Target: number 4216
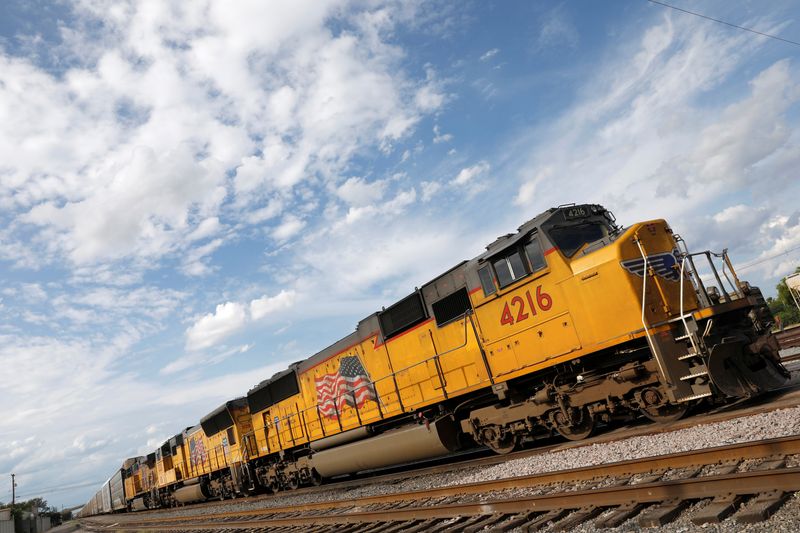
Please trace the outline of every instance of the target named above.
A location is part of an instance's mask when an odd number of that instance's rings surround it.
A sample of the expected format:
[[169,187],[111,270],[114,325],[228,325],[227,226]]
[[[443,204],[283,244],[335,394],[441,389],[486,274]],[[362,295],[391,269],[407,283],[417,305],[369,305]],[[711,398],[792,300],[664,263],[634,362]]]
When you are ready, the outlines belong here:
[[[535,305],[534,298],[529,290],[525,292],[525,298],[518,295],[513,297],[510,301],[505,304],[501,317],[500,325],[512,325],[516,322],[519,322],[537,314],[537,308],[542,311],[548,311],[552,306],[552,299],[550,295],[542,291],[541,285],[536,287],[535,292]],[[516,318],[515,318],[511,308],[516,309]],[[530,312],[526,311],[526,300],[527,305]]]

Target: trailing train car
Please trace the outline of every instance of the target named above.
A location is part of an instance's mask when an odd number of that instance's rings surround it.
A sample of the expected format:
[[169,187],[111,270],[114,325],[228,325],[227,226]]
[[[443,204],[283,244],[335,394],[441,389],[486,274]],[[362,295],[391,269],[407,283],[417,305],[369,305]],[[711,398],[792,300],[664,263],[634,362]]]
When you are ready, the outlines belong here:
[[127,468],[124,480],[129,510],[143,510],[156,507],[158,499],[157,494],[156,454],[154,452],[144,456],[137,457],[126,461]]
[[770,332],[772,317],[759,290],[738,278],[726,253],[691,253],[663,219],[620,227],[611,213],[597,204],[553,207],[487,246],[485,252],[446,271],[394,304],[360,321],[354,332],[325,349],[258,384],[243,398],[228,402],[183,435],[182,446],[195,442],[180,460],[191,470],[176,469],[169,458],[177,455],[174,446],[161,447],[156,460],[163,503],[242,494],[260,486],[275,491],[320,482],[325,478],[434,457],[476,442],[503,454],[540,437],[557,433],[569,439],[585,439],[599,423],[642,415],[657,421],[675,420],[699,401],[721,402],[754,395],[781,385],[789,375],[779,362],[777,344]]
[[241,495],[252,487],[246,468],[247,454],[241,446],[243,435],[252,431],[250,415],[245,398],[238,398],[227,402],[204,417],[198,426],[188,429],[184,432],[182,442],[182,453],[183,483],[174,491],[173,496],[178,503],[185,503],[216,497],[221,498]]
[[79,512],[80,516],[89,516],[99,514],[105,514],[124,511],[128,509],[128,504],[125,489],[125,478],[126,466],[132,459],[127,459],[122,468],[117,470],[101,487],[98,491],[92,498]]

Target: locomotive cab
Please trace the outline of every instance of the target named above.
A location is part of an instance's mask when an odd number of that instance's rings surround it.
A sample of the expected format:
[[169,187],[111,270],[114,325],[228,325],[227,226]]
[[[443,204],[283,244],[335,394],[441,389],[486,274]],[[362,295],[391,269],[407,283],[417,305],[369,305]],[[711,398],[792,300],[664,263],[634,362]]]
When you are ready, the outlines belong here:
[[542,225],[542,229],[549,237],[554,247],[560,251],[566,258],[573,258],[579,251],[586,254],[612,243],[619,235],[622,228],[616,224],[616,220],[612,213],[599,205],[571,205],[559,207]]

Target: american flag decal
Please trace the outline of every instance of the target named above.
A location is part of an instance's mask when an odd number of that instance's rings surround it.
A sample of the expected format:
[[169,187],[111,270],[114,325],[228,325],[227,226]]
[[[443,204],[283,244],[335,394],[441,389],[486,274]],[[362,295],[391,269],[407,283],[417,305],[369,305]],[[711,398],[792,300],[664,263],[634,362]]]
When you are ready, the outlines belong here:
[[367,400],[377,401],[377,397],[373,386],[363,366],[357,356],[347,356],[340,359],[338,372],[315,377],[317,400],[321,414],[330,418],[335,418],[345,405],[362,407]]

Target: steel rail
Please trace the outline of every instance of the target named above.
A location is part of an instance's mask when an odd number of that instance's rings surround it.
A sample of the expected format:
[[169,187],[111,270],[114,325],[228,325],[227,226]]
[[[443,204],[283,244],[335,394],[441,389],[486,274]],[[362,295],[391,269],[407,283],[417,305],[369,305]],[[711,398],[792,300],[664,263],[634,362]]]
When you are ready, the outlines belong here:
[[[607,477],[621,477],[642,473],[708,465],[725,462],[800,454],[800,435],[743,443],[580,468],[430,489],[422,491],[413,491],[359,498],[357,502],[341,500],[209,514],[191,517],[154,517],[152,521],[140,515],[130,522],[120,520],[117,530],[126,530],[140,528],[166,528],[168,524],[182,522],[184,527],[190,523],[194,527],[215,519],[218,528],[221,520],[291,513],[295,522],[307,519],[296,514],[367,506],[374,504],[386,504],[409,501],[490,493],[507,489],[528,488],[562,482],[576,482]],[[605,494],[609,491],[628,491],[629,502],[639,500],[639,489],[653,490],[653,498],[663,500],[666,496],[663,488],[688,483],[698,487],[717,487],[702,483],[733,478],[740,480],[729,485],[727,492],[743,490],[745,495],[761,492],[759,482],[764,476],[775,472],[750,472],[725,476],[711,476],[689,480],[591,490],[591,494]],[[790,485],[789,490],[800,490],[800,468],[777,471],[789,476],[767,482],[766,492]],[[540,506],[528,511],[540,509],[548,500],[543,496],[532,499]],[[710,496],[689,496],[693,492],[679,494],[685,498]],[[306,517],[311,521],[320,519],[323,515]],[[735,486],[746,479],[747,483],[739,487]],[[498,508],[497,512],[513,512]],[[401,511],[394,508],[392,516]],[[247,523],[256,524],[251,518]],[[225,521],[226,526],[235,522]],[[419,511],[420,507],[408,509]],[[349,512],[348,516],[357,516]]]
[[189,521],[184,519],[185,524],[166,525],[162,524],[148,524],[115,525],[113,531],[152,529],[167,531],[187,528],[205,530],[265,527],[296,526],[305,524],[324,525],[384,522],[390,517],[394,522],[462,517],[466,515],[513,514],[559,510],[573,510],[591,507],[606,508],[627,505],[633,503],[642,504],[662,502],[672,500],[695,500],[716,497],[722,495],[749,495],[777,491],[794,491],[800,489],[800,467],[773,471],[759,471],[612,487],[479,502],[459,503],[421,507],[394,508],[371,511],[361,511],[324,515],[269,517],[246,520],[210,521],[213,517],[204,516],[201,521]]
[[800,346],[800,326],[794,326],[790,328],[774,334],[781,348],[784,349]]

